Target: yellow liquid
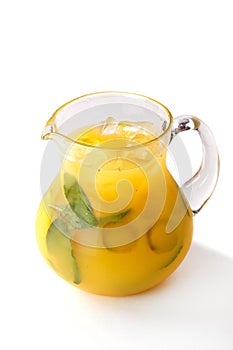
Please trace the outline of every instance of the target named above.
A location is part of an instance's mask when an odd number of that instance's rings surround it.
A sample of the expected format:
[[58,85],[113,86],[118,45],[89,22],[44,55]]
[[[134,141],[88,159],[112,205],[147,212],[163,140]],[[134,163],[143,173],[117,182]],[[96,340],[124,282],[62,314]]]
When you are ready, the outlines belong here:
[[[44,257],[61,277],[80,288],[93,293],[105,295],[126,295],[138,293],[157,285],[171,274],[180,264],[189,250],[192,238],[192,214],[176,183],[166,168],[166,151],[158,152],[160,145],[153,143],[147,147],[141,146],[127,153],[123,149],[116,157],[114,151],[105,157],[110,147],[123,147],[131,139],[133,130],[125,128],[118,128],[118,133],[102,135],[100,125],[82,132],[78,139],[84,143],[102,148],[95,149],[87,155],[87,148],[74,145],[69,151],[69,155],[64,161],[60,176],[57,177],[41,203],[38,211],[36,227],[38,244]],[[58,243],[56,248],[51,255],[47,245],[46,237],[53,218],[53,211],[47,207],[48,202],[54,204],[63,204],[62,181],[64,173],[72,174],[80,181],[83,189],[94,209],[97,218],[102,218],[111,213],[128,212],[119,222],[106,224],[105,231],[97,227],[92,230],[83,228],[72,233],[70,239],[72,254],[67,248],[67,241]],[[67,257],[71,253],[80,273],[80,283],[75,283],[70,261]],[[136,143],[142,143],[151,140],[152,134],[143,132],[137,134]],[[89,238],[85,242],[85,237],[90,237],[90,244],[87,243]],[[116,229],[112,236],[112,228]],[[92,242],[92,233],[95,238]]]

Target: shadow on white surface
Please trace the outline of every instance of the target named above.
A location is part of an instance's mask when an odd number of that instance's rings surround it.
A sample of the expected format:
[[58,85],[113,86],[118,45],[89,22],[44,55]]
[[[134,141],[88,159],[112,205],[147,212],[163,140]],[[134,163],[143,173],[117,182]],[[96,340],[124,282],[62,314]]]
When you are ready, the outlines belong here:
[[77,315],[83,314],[85,324],[89,330],[89,338],[86,343],[93,341],[97,348],[110,349],[188,349],[233,349],[233,260],[194,242],[188,256],[182,265],[172,276],[159,286],[144,293],[133,296],[117,298],[100,296],[78,291],[72,288],[69,297],[69,306],[72,310],[72,320],[75,325]]

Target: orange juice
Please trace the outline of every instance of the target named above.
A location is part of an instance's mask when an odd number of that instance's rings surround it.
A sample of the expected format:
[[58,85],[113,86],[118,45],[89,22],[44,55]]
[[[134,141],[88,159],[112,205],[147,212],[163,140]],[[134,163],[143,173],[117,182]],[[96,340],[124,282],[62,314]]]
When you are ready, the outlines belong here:
[[[192,238],[192,213],[179,188],[166,167],[166,149],[158,142],[152,129],[146,124],[122,122],[117,124],[111,119],[107,126],[98,125],[78,131],[77,142],[68,151],[60,173],[41,202],[37,217],[37,238],[40,249],[45,258],[61,277],[83,290],[104,295],[126,295],[138,293],[159,284],[175,270],[188,252]],[[67,198],[70,205],[67,208]],[[75,196],[80,197],[77,202]]]

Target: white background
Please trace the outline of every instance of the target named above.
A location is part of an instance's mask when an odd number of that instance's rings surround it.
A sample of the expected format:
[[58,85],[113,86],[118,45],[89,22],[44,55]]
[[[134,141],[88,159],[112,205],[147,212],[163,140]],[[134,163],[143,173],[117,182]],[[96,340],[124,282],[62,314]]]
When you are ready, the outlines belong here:
[[[86,0],[46,1],[15,0],[1,3],[0,14],[1,45],[0,64],[1,104],[1,241],[0,264],[1,268],[0,307],[1,329],[0,348],[5,349],[158,349],[193,349],[198,350],[233,349],[233,279],[232,178],[232,131],[233,53],[232,46],[233,24],[232,2],[227,0],[175,1]],[[53,273],[42,259],[36,245],[34,227],[36,212],[40,199],[40,188],[39,184],[40,164],[45,145],[40,136],[43,126],[54,110],[65,102],[82,94],[103,90],[121,90],[141,93],[159,100],[169,108],[174,116],[182,114],[193,114],[204,120],[211,128],[216,138],[221,160],[221,171],[218,186],[213,196],[206,206],[194,220],[194,241],[190,253],[180,268],[162,285],[144,294],[125,298],[113,298],[97,296],[82,292],[67,284]]]

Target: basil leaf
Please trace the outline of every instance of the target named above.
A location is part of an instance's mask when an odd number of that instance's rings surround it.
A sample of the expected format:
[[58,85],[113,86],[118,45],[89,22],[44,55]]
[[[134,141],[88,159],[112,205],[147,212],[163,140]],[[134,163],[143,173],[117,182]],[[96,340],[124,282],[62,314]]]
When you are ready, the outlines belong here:
[[57,272],[69,280],[72,280],[75,284],[79,284],[81,281],[81,277],[79,269],[78,269],[76,261],[74,257],[71,243],[70,239],[67,235],[66,225],[63,220],[58,218],[51,224],[48,230],[46,238],[46,242],[48,251],[51,259],[52,258],[51,264]]
[[98,222],[97,218],[96,218],[92,207],[91,204],[86,195],[74,176],[67,173],[65,174],[64,175],[64,192],[67,200],[71,208],[78,218],[82,221],[91,226],[97,226]]

